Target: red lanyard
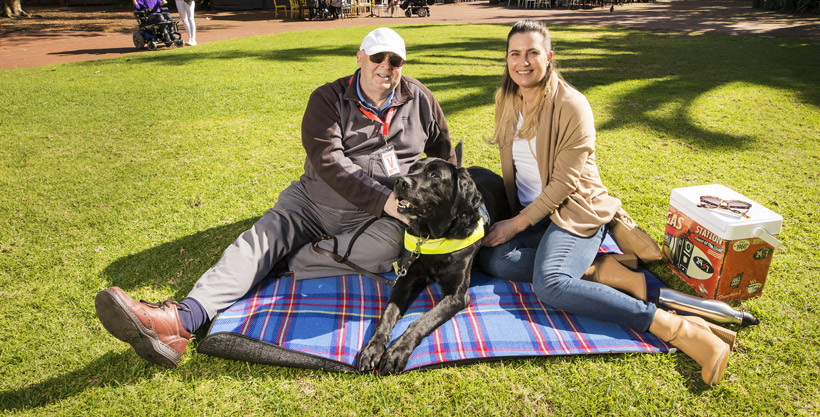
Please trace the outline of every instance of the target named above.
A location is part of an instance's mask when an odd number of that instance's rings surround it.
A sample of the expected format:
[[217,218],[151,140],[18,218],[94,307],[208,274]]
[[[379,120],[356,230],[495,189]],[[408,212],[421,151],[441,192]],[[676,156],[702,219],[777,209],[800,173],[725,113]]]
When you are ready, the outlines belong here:
[[[375,114],[369,111],[362,107],[360,103],[356,103],[359,109],[365,116],[374,121],[382,125],[382,134],[385,138],[388,134],[389,130],[389,126],[393,118],[395,111],[395,107],[389,108],[386,117],[384,121],[383,121]],[[355,76],[351,76],[349,79],[348,84],[352,84]]]
[[359,104],[358,105],[359,110],[368,118],[382,125],[382,132],[383,136],[387,137],[389,130],[389,126],[393,118],[395,111],[395,107],[391,107],[388,109],[384,122],[375,114],[364,108]]

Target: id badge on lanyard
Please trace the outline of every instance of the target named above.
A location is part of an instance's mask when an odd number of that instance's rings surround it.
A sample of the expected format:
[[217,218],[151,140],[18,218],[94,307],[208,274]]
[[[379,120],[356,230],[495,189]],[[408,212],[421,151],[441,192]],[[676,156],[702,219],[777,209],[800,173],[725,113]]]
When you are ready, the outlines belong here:
[[[394,148],[392,145],[387,144],[387,145],[380,149],[379,152],[384,170],[387,175],[391,177],[400,174],[401,171],[398,158]],[[388,109],[384,122],[382,121],[374,114],[359,106],[360,111],[367,117],[380,124],[382,128],[380,133],[386,143],[386,137],[389,132],[389,127],[395,112],[395,107]]]
[[393,146],[392,145],[388,145],[380,149],[380,154],[383,167],[388,176],[392,176],[397,175],[401,173],[397,156]]

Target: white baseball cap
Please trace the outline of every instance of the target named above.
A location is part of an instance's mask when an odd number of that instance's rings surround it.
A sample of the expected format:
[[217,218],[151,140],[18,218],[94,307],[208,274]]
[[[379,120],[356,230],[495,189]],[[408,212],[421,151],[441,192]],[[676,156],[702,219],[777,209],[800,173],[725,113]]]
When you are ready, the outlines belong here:
[[360,50],[364,51],[367,55],[373,55],[382,52],[390,52],[396,54],[406,61],[406,53],[405,44],[400,35],[390,28],[383,27],[375,29],[366,35],[361,45]]

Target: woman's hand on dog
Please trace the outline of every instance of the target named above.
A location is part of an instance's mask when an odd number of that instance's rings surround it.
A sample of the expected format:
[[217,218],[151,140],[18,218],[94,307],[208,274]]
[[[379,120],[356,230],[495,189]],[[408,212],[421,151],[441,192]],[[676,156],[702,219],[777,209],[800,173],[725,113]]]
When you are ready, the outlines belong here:
[[520,214],[508,220],[503,220],[491,225],[489,232],[482,240],[482,246],[494,247],[507,242],[520,232],[530,226],[529,222],[524,216]]
[[409,220],[398,213],[398,202],[396,198],[394,193],[391,192],[385,204],[384,208],[384,212],[393,217],[397,219],[407,225],[409,225]]

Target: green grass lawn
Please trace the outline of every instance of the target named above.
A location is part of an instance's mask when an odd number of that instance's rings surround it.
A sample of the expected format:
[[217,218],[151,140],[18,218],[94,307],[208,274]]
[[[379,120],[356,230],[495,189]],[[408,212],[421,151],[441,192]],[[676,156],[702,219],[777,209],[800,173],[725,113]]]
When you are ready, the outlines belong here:
[[[357,45],[372,26],[255,37],[96,61],[0,72],[0,409],[11,415],[315,415],[319,416],[422,415],[817,415],[820,411],[820,279],[817,244],[820,228],[820,42],[584,27],[552,27],[556,55],[566,78],[589,98],[596,116],[598,160],[604,182],[655,240],[661,243],[671,189],[720,182],[784,216],[784,225],[762,297],[737,304],[764,321],[758,326],[738,329],[738,342],[722,384],[710,389],[701,382],[698,365],[682,354],[556,357],[477,364],[389,377],[347,375],[230,361],[197,354],[194,340],[176,370],[152,366],[104,331],[94,313],[94,294],[113,284],[144,300],[183,298],[200,275],[219,258],[222,249],[276,201],[278,193],[301,174],[304,155],[300,142],[300,121],[309,93],[321,84],[353,72]],[[496,150],[483,142],[492,134],[494,89],[499,85],[507,25],[414,25],[397,27],[408,43],[409,58],[404,74],[421,79],[440,99],[454,139],[465,141],[465,165],[481,165],[500,171]],[[651,269],[670,285],[683,288],[662,264]]]

